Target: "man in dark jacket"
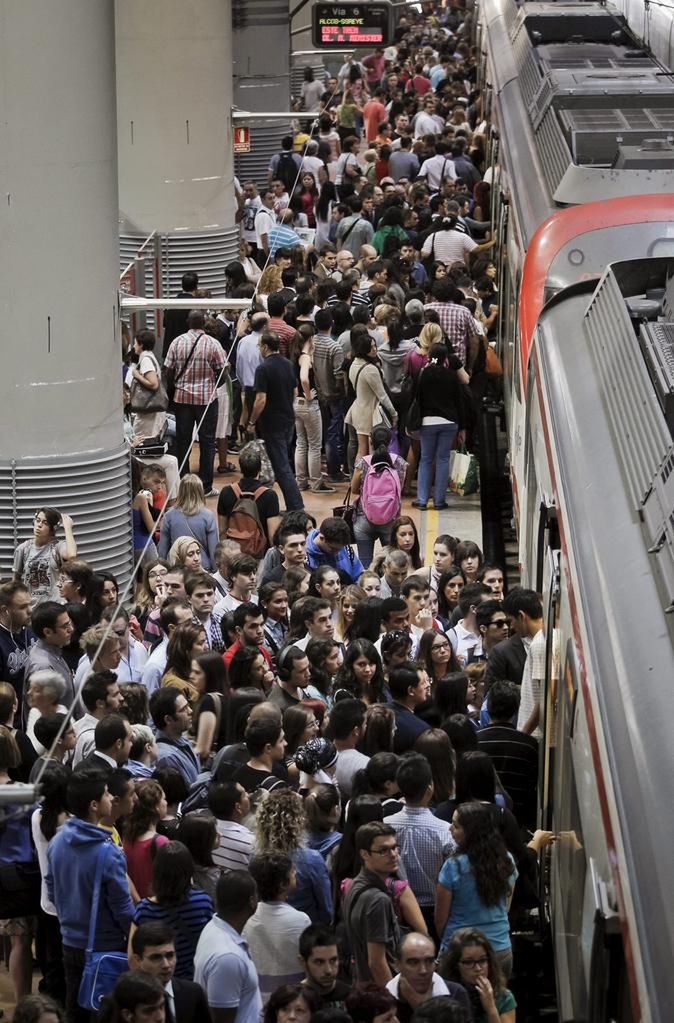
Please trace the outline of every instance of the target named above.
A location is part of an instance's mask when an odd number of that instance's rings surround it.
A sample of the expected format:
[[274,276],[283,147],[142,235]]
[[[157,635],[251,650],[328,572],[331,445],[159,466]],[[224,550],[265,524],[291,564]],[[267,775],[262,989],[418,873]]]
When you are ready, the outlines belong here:
[[135,931],[131,940],[130,968],[142,971],[158,979],[166,991],[167,1011],[167,1023],[191,1023],[195,1021],[202,1023],[210,1023],[211,1017],[209,1006],[203,989],[197,984],[191,981],[174,977],[176,962],[175,935],[168,926],[160,922],[151,922],[139,926]]
[[[175,338],[187,332],[189,309],[166,309],[164,313],[163,322],[164,333],[162,350],[163,358],[165,358],[171,343]],[[192,272],[188,272],[182,275],[182,290],[174,297],[179,298],[191,298],[195,296],[198,289],[198,275]]]

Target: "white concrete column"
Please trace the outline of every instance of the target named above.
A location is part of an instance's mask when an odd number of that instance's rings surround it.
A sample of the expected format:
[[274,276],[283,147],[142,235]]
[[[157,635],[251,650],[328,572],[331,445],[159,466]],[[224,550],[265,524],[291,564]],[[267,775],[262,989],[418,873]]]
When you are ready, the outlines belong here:
[[[124,232],[145,237],[154,230],[166,237],[172,252],[170,273],[180,275],[186,270],[197,270],[204,285],[217,288],[212,268],[222,257],[223,237],[227,237],[232,256],[236,251],[234,177],[230,110],[232,102],[232,33],[231,0],[116,0],[117,81],[119,169],[119,202]],[[181,237],[194,242],[193,252],[175,253]]]
[[40,504],[55,504],[74,516],[82,556],[125,575],[131,564],[128,463],[122,430],[122,383],[117,311],[118,256],[115,73],[113,0],[0,0],[0,252],[2,359],[0,385],[0,572],[7,573],[15,543],[30,536],[32,515]]

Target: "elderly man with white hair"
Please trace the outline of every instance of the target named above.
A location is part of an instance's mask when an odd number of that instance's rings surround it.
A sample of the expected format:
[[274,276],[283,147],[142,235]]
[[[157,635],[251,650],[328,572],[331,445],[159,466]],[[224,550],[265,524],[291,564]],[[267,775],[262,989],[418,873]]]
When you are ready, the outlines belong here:
[[26,733],[36,751],[39,756],[45,753],[45,749],[35,736],[35,724],[40,717],[57,713],[67,713],[68,708],[62,703],[66,689],[64,681],[60,675],[49,669],[43,669],[31,673],[25,698],[29,708]]

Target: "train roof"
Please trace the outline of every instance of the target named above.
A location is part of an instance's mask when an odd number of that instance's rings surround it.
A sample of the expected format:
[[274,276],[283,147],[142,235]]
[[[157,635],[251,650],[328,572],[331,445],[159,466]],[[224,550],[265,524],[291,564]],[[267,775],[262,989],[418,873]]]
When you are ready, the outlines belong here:
[[[482,9],[493,87],[497,95],[497,117],[513,181],[530,180],[532,169],[543,180],[531,186],[540,188],[550,209],[621,196],[674,191],[674,82],[670,73],[649,51],[641,47],[621,14],[608,4],[528,3],[519,7],[511,0],[485,0]],[[517,118],[526,126],[526,132],[512,133]],[[501,59],[509,46],[510,61]]]
[[630,922],[629,942],[635,959],[642,997],[651,1009],[643,1016],[659,1023],[670,1020],[674,994],[674,923],[667,896],[674,886],[674,770],[674,755],[668,709],[674,672],[674,470],[671,412],[671,385],[661,388],[662,366],[674,367],[674,260],[644,259],[610,265],[599,283],[581,282],[554,297],[541,315],[530,370],[543,405],[547,454],[551,470],[567,571],[575,607],[583,700],[592,712],[597,737],[592,752],[607,791],[611,828],[616,840],[616,865],[624,879],[619,894],[623,917]]

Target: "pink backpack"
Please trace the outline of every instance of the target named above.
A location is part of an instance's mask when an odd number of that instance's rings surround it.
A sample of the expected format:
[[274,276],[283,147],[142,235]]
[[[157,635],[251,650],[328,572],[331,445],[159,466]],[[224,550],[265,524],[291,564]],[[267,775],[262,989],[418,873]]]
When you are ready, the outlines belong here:
[[370,523],[374,525],[384,525],[392,521],[399,514],[401,502],[401,485],[399,475],[392,466],[384,462],[372,463],[371,456],[364,456],[364,460],[369,467],[366,473],[361,487],[360,498],[361,509]]

